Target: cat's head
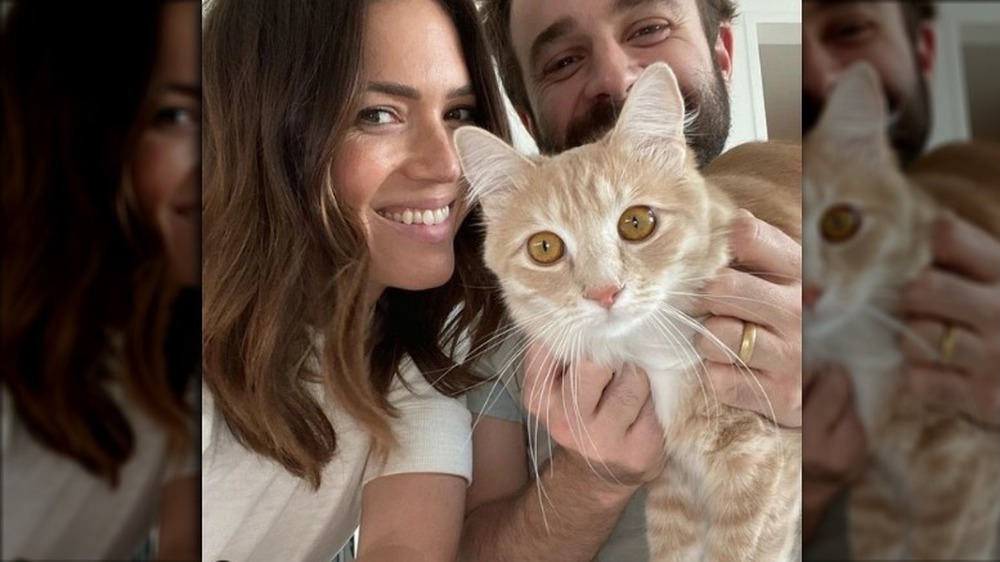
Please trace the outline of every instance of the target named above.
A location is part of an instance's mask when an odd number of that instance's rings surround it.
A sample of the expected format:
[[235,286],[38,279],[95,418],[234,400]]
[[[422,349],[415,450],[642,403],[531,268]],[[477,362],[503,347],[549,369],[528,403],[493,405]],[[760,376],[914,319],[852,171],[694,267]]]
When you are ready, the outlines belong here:
[[[550,157],[527,158],[484,130],[468,127],[457,130],[454,139],[472,197],[481,203],[487,232],[484,253],[486,265],[498,275],[511,316],[532,336],[548,344],[557,354],[567,346],[593,346],[643,330],[662,330],[666,307],[690,308],[690,295],[727,261],[725,230],[732,212],[727,199],[704,182],[684,138],[684,104],[673,72],[663,63],[649,66],[632,87],[615,128],[599,141]],[[600,356],[600,349],[590,348],[587,352]]]
[[930,260],[927,230],[931,219],[929,207],[901,172],[887,135],[885,98],[874,70],[867,63],[859,62],[844,71],[830,95],[819,124],[804,141],[803,222],[803,318],[807,336],[833,333],[847,322],[870,309],[890,310],[899,288]]

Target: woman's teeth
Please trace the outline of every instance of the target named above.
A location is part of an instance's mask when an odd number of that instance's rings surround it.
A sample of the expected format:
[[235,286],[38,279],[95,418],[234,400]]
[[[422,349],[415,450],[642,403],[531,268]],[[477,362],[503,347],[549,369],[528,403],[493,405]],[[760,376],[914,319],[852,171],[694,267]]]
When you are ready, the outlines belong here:
[[450,215],[449,205],[442,208],[431,210],[407,209],[403,211],[395,212],[378,212],[379,215],[390,220],[408,225],[413,224],[435,225],[443,223]]

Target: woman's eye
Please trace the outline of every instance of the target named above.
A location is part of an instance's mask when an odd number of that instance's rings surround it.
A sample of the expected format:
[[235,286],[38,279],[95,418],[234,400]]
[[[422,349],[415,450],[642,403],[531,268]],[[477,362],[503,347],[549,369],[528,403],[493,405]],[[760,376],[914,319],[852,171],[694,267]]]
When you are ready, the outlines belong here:
[[395,119],[394,115],[389,109],[383,108],[367,108],[360,111],[358,117],[359,121],[368,124],[374,124],[378,125],[392,123]]
[[449,110],[445,115],[445,119],[449,121],[474,122],[476,117],[476,112],[475,108],[467,107],[460,107]]
[[197,120],[196,112],[191,109],[179,107],[168,107],[159,109],[155,114],[153,121],[156,126],[163,127],[197,126]]

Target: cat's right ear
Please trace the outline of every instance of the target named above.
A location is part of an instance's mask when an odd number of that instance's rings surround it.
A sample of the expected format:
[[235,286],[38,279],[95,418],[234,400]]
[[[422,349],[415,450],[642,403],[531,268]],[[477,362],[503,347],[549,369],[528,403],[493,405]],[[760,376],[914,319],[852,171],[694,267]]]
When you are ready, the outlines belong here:
[[826,103],[823,114],[817,127],[828,131],[834,138],[838,138],[850,143],[865,139],[879,138],[886,129],[886,103],[877,74],[872,66],[865,61],[859,61],[842,72]]
[[479,202],[488,221],[492,220],[505,205],[510,193],[524,181],[525,174],[534,164],[502,140],[485,130],[475,126],[465,126],[456,130],[453,139],[463,172],[469,186],[468,200],[472,203]]
[[616,126],[607,138],[609,143],[627,147],[630,151],[649,154],[666,164],[680,166],[684,162],[686,141],[684,136],[685,104],[675,75],[667,63],[657,62],[646,67],[633,85],[626,99]]

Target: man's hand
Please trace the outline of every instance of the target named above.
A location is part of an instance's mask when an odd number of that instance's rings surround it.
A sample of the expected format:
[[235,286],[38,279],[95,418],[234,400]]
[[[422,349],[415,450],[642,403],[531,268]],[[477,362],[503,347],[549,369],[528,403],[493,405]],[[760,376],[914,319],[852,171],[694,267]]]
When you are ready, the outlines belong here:
[[802,436],[803,472],[803,533],[806,540],[810,538],[827,505],[840,490],[852,483],[861,475],[867,461],[867,450],[864,431],[854,406],[850,379],[842,372],[837,370],[815,374],[806,381],[804,396]]
[[[736,266],[724,269],[707,287],[701,300],[703,308],[713,315],[702,323],[717,340],[700,335],[695,339],[698,352],[705,359],[710,382],[720,400],[733,406],[758,412],[786,427],[802,426],[801,369],[801,245],[773,226],[744,211],[733,221],[730,245]],[[753,376],[741,365],[733,365],[740,351],[744,328],[747,321],[756,324],[756,339],[748,364]]]
[[962,412],[987,425],[1000,426],[1000,242],[973,225],[951,213],[945,213],[935,226],[933,241],[934,265],[919,276],[904,294],[904,312],[910,316],[907,326],[923,343],[908,337],[903,339],[903,348],[908,364],[908,379],[914,391],[929,403]]
[[529,411],[544,424],[555,442],[574,455],[570,457],[588,465],[598,475],[611,484],[623,485],[630,491],[655,477],[662,467],[664,440],[662,429],[655,415],[647,375],[634,368],[625,368],[616,373],[589,362],[561,365],[539,345],[534,345],[526,355],[523,401]]

